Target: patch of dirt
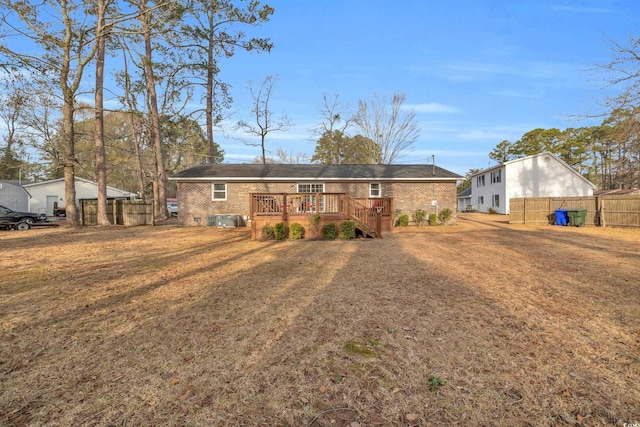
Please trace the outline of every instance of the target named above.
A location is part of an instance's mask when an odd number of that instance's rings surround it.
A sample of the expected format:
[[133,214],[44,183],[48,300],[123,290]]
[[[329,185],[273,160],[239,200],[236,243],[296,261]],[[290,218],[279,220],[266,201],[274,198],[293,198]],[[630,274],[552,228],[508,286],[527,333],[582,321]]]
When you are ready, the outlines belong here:
[[214,425],[353,426],[390,425],[577,425],[594,426],[640,422],[640,230],[510,225],[503,215],[461,214],[455,227],[411,227],[378,240],[269,242],[250,241],[248,229],[179,228],[170,223],[159,227],[58,228],[0,232],[0,426]]

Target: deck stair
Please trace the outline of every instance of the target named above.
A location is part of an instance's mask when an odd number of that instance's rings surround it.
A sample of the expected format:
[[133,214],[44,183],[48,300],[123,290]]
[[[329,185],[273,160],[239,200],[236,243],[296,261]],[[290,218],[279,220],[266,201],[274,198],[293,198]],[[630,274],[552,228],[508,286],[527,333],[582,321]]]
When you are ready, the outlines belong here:
[[350,197],[348,197],[348,217],[355,222],[356,227],[362,232],[365,237],[371,237],[375,238],[381,236],[378,230],[378,223],[377,216],[379,215],[374,208],[369,207],[361,202]]

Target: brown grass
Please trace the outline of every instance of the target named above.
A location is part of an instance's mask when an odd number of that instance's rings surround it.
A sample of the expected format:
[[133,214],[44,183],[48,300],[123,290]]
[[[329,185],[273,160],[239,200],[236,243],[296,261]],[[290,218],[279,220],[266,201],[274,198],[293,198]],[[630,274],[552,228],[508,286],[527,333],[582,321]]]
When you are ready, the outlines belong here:
[[159,227],[60,229],[0,232],[0,425],[146,426],[291,425],[301,426],[442,425],[503,426],[596,425],[640,423],[640,230],[507,225],[503,216],[462,214],[458,226],[410,228],[378,240],[269,242],[250,241],[248,230]]

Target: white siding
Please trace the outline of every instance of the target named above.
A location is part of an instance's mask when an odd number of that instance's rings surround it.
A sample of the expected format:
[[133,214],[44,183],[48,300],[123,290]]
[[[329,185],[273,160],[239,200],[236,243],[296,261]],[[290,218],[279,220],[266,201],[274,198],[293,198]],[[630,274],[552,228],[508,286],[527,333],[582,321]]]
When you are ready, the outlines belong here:
[[[472,177],[472,196],[471,203],[478,206],[479,212],[488,212],[491,207],[500,214],[506,214],[510,213],[509,204],[509,198],[538,197],[557,197],[592,196],[595,186],[565,163],[549,153],[539,154],[511,161],[482,172]],[[501,182],[492,182],[491,173],[501,173]],[[495,195],[499,196],[499,207],[493,206],[492,202]],[[478,177],[484,176],[484,185],[478,185]],[[483,203],[479,203],[479,198],[483,198]]]
[[569,197],[592,196],[594,188],[591,184],[572,169],[551,155],[540,155],[525,158],[506,164],[507,170],[507,198],[540,197]]
[[[38,213],[42,212],[52,216],[52,212],[47,210],[47,195],[51,198],[55,197],[59,208],[65,207],[64,191],[65,187],[64,179],[60,179],[38,183],[30,184],[25,186],[32,197],[29,201],[29,211]],[[96,199],[98,191],[96,183],[85,179],[76,178],[76,205],[79,205],[79,199]],[[128,192],[114,188],[108,186],[107,191],[107,197],[129,197],[133,195]]]
[[21,186],[7,182],[2,181],[0,184],[0,204],[12,210],[24,212],[28,210],[28,194]]
[[[478,207],[478,212],[488,212],[492,208],[499,213],[505,213],[506,206],[504,198],[505,190],[505,175],[504,166],[485,170],[472,178],[472,193],[471,204]],[[495,195],[498,195],[499,206],[494,206],[493,200]],[[494,182],[493,176],[500,176],[499,182]],[[478,177],[482,178],[484,175],[484,180],[478,180]]]

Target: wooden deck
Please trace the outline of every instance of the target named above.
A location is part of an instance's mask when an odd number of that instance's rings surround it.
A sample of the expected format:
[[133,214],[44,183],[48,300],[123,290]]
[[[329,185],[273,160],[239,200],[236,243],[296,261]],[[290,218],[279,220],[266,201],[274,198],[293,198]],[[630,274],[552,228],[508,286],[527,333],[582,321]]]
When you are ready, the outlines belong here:
[[[351,220],[355,222],[357,228],[366,236],[381,237],[383,231],[390,231],[393,224],[393,198],[375,198],[355,199],[344,193],[260,193],[250,195],[252,239],[259,238],[263,226],[268,223],[272,225],[282,222],[288,225],[299,222],[305,229],[307,237],[321,237],[321,229],[324,224],[331,223],[338,224],[346,220]],[[310,222],[313,215],[320,215],[320,223],[319,230],[315,230]]]

